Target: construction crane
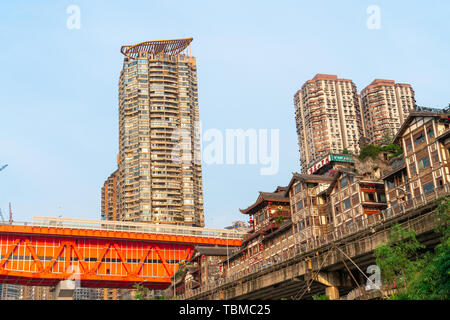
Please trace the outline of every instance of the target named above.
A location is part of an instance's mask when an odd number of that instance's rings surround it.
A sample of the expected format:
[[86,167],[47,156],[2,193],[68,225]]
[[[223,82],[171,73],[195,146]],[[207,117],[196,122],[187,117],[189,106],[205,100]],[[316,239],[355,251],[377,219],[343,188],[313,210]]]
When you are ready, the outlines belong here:
[[7,167],[9,165],[7,164],[5,165],[4,165],[0,167],[0,171],[1,171]]

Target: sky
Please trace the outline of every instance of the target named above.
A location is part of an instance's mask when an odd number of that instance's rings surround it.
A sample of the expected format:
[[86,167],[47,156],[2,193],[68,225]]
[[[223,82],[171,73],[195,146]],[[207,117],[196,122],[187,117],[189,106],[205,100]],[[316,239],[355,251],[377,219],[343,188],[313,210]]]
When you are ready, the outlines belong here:
[[231,1],[144,1],[18,0],[0,2],[1,74],[0,87],[0,166],[9,164],[0,174],[0,208],[7,220],[11,201],[14,221],[32,221],[34,216],[99,219],[101,203],[100,190],[105,180],[116,168],[116,156],[118,152],[118,81],[123,59],[120,49],[122,45],[154,40],[193,37],[192,54],[197,59],[199,108],[202,130],[216,129],[224,133],[228,129],[279,130],[279,168],[274,175],[261,175],[262,163],[226,164],[203,163],[203,184],[206,227],[221,228],[230,225],[232,221],[249,219],[238,211],[249,206],[257,199],[259,191],[272,191],[289,183],[292,173],[300,171],[293,96],[303,83],[318,73],[332,74],[354,81],[359,92],[377,77],[412,84],[418,105],[441,108],[449,104],[450,1],[425,1],[298,1]]

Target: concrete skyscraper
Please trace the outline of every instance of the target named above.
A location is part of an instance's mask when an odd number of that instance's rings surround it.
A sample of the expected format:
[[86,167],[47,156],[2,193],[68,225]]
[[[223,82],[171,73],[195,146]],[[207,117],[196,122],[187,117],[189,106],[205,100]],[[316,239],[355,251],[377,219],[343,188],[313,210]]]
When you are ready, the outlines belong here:
[[356,86],[352,80],[344,79],[340,79],[335,75],[317,74],[314,78],[305,82],[302,87],[294,96],[294,101],[296,117],[296,122],[299,145],[301,165],[303,173],[315,161],[331,153],[341,153],[346,150],[351,153],[359,154],[359,140],[363,133],[363,123],[358,95]]
[[127,221],[173,224],[204,227],[202,175],[200,155],[199,115],[197,89],[197,74],[196,59],[190,55],[190,45],[192,38],[184,39],[149,41],[133,45],[122,46],[121,51],[125,55],[119,83],[119,144],[118,167],[118,220]]
[[365,129],[365,135],[369,143],[374,144],[382,144],[386,135],[395,136],[395,135],[409,115],[409,112],[415,108],[415,104],[414,91],[410,84],[405,84],[397,83],[393,80],[376,79],[361,91],[361,105],[364,117]]

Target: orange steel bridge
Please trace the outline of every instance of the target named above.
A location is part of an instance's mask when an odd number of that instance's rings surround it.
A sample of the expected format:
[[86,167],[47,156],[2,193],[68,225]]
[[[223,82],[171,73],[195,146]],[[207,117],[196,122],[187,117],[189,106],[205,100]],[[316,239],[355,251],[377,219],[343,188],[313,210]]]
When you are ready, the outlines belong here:
[[189,260],[196,245],[207,246],[236,247],[241,245],[242,233],[232,230],[122,222],[87,220],[60,218],[35,217],[32,222],[0,223],[0,283],[6,283],[33,286],[56,286],[61,280],[79,279],[81,287],[110,288],[131,288],[137,283],[146,287],[156,289],[164,289],[171,283],[170,279],[184,261]]

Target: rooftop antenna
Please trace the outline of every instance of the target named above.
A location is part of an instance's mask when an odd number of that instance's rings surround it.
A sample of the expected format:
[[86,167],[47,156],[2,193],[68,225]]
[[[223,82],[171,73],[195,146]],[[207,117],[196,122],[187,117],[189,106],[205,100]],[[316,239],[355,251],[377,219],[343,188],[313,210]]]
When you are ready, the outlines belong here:
[[0,210],[0,217],[2,222],[5,222],[4,216],[3,215],[1,209]]

